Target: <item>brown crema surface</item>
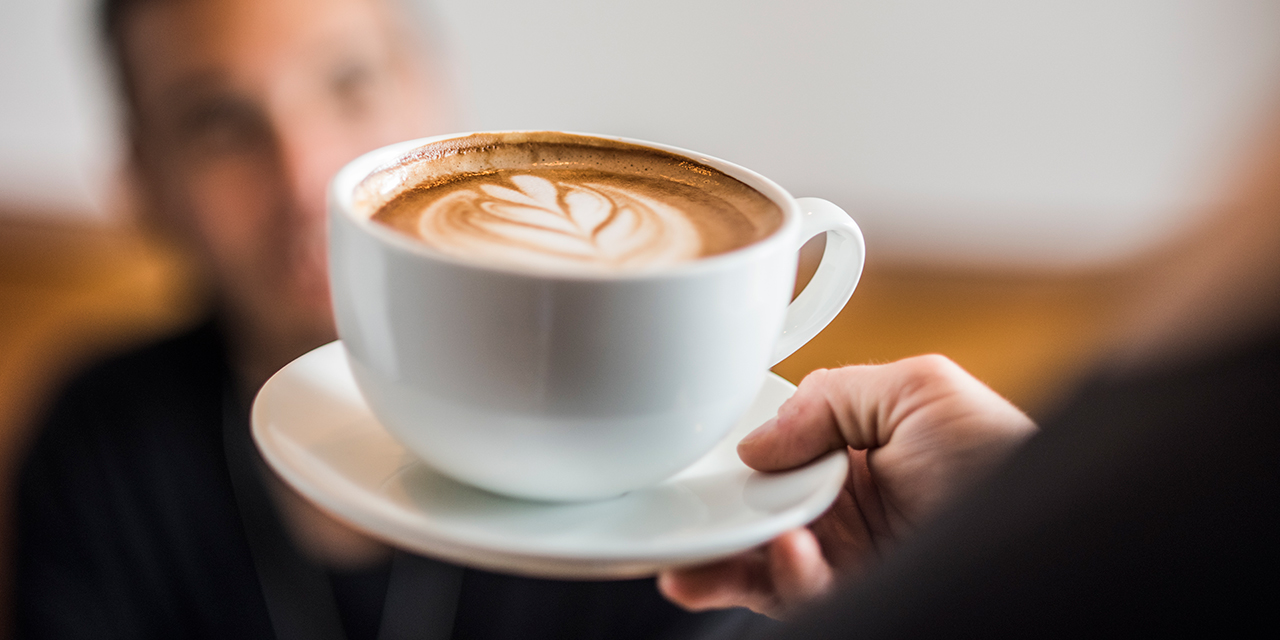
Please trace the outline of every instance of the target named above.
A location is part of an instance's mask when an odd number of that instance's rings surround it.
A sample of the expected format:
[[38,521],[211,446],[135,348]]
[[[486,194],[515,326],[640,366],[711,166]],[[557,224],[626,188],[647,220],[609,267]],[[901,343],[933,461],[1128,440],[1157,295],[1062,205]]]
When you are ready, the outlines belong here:
[[717,169],[676,154],[613,140],[553,132],[481,133],[425,145],[390,166],[378,170],[358,186],[354,200],[357,212],[444,252],[474,261],[572,268],[576,265],[608,270],[651,267],[720,254],[757,242],[778,230],[783,220],[781,209],[760,192]]

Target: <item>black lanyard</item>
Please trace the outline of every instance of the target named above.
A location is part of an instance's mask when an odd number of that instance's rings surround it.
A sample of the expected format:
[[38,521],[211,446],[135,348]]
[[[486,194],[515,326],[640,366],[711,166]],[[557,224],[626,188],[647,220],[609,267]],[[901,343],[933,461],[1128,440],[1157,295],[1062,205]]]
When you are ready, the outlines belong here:
[[[245,415],[231,389],[223,389],[223,443],[234,494],[274,631],[279,640],[346,640],[329,578],[322,568],[304,558],[288,537],[263,483],[261,474],[269,472],[252,440]],[[451,635],[462,578],[461,567],[397,551],[393,557],[377,640],[448,639]]]

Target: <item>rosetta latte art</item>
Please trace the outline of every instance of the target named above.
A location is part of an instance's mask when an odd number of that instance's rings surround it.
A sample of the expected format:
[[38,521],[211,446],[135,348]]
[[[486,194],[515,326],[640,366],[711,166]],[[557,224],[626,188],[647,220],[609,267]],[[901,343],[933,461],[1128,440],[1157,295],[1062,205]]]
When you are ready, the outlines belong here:
[[516,174],[478,184],[472,180],[431,202],[421,213],[417,226],[421,238],[440,251],[462,257],[518,265],[544,266],[553,268],[622,269],[665,265],[698,258],[702,245],[697,228],[677,208],[618,186],[592,183],[565,183],[530,174]]

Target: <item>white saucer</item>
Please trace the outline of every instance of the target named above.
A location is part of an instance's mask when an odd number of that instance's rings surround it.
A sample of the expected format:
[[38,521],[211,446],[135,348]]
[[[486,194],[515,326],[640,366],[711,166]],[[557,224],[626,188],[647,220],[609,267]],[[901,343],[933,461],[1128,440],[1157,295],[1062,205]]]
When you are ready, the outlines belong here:
[[663,483],[609,500],[585,503],[540,503],[502,497],[444,478],[409,454],[372,416],[349,373],[344,347],[336,341],[300,357],[273,376],[259,392],[252,411],[252,434],[266,461],[292,486],[319,506],[367,533],[409,550],[466,565],[504,572],[545,577],[585,579],[627,578],[651,575],[663,567],[708,561],[756,546],[784,531],[805,524],[824,512],[834,499],[847,473],[847,456],[835,452],[799,470],[767,475],[752,471],[739,461],[734,446],[745,434],[774,415],[778,406],[794,392],[794,386],[771,373],[752,407],[723,442],[692,467]]

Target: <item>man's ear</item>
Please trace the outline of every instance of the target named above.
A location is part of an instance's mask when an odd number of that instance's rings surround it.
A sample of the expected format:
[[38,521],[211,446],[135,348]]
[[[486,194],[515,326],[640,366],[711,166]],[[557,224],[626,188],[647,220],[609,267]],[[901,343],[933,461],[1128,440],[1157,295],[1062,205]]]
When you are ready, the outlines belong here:
[[205,309],[210,303],[207,269],[200,255],[191,225],[178,210],[166,202],[163,193],[163,174],[157,170],[159,158],[147,155],[146,143],[140,142],[136,129],[131,128],[128,139],[127,155],[120,172],[125,206],[133,224],[166,256],[166,266],[175,270],[175,279],[182,282],[182,296],[192,309]]
[[156,159],[151,156],[137,124],[130,124],[128,132],[127,158],[122,171],[122,178],[127,194],[127,200],[135,221],[146,231],[156,233],[172,240],[181,240],[183,233],[174,216],[163,204],[161,192],[161,177],[158,173]]

